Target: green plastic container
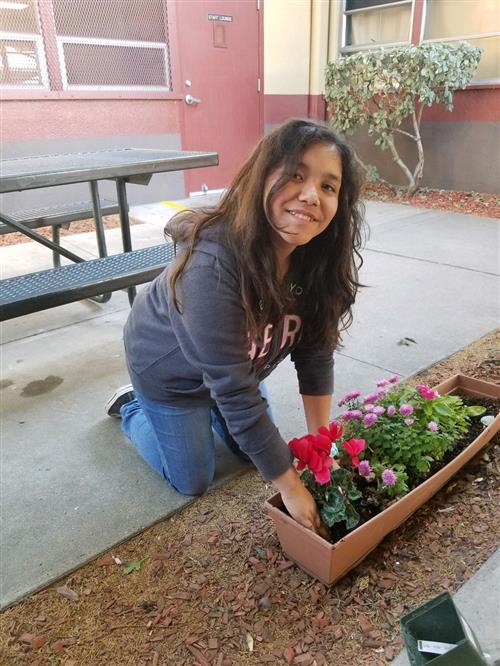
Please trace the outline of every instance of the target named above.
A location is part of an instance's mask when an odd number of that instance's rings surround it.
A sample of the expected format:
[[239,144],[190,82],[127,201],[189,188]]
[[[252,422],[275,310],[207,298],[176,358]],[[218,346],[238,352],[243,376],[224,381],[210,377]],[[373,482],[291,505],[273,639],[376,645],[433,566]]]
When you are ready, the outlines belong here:
[[[487,666],[488,663],[471,629],[457,609],[451,597],[448,592],[444,592],[433,599],[401,618],[401,628],[411,666],[422,666],[428,664],[435,666]],[[443,654],[436,654],[418,651],[418,640],[441,643],[454,644],[454,648]]]

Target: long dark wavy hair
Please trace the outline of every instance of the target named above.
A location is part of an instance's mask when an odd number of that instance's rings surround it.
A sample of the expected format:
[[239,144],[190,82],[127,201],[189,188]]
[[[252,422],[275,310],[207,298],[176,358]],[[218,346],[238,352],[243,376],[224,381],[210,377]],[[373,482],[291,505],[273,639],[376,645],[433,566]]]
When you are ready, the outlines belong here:
[[[325,144],[336,148],[341,158],[342,178],[337,211],[332,221],[325,230],[305,245],[297,247],[291,255],[290,272],[304,291],[300,299],[300,312],[303,322],[302,341],[311,347],[334,348],[340,343],[341,334],[352,322],[352,307],[359,286],[358,270],[362,264],[360,252],[363,236],[364,208],[360,200],[362,177],[351,149],[342,137],[324,124],[301,119],[289,121],[264,136],[238,172],[218,204],[214,208],[181,212],[165,231],[176,244],[182,241],[183,249],[168,273],[176,308],[180,311],[181,305],[176,294],[176,286],[189,260],[201,229],[217,223],[225,225],[228,240],[237,258],[242,300],[250,337],[257,342],[262,339],[264,328],[269,323],[277,323],[290,304],[291,295],[286,283],[277,278],[277,260],[274,252],[272,238],[275,231],[266,211],[270,211],[272,199],[295,174],[302,155],[312,145]],[[284,172],[264,199],[264,185],[269,175],[280,166]]]

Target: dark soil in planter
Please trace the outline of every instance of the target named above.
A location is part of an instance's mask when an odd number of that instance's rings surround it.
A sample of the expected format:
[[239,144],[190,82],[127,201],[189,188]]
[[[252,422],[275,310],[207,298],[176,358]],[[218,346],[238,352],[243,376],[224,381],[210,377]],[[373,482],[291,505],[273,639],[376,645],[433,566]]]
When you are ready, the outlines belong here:
[[486,411],[483,415],[471,419],[470,426],[467,433],[455,443],[454,447],[446,452],[442,460],[436,462],[431,465],[429,476],[434,474],[451,461],[465,449],[473,441],[481,434],[484,429],[481,418],[486,415],[491,415],[496,416],[500,409],[500,401],[489,398],[476,398],[469,396],[461,396],[463,403],[468,406],[479,405],[485,407]]
[[[363,498],[352,503],[360,515],[360,520],[357,526],[351,530],[347,530],[343,523],[335,524],[330,530],[332,541],[334,543],[387,508],[398,500],[381,496],[377,491],[375,484],[366,483],[364,488],[359,486],[363,493]],[[484,429],[481,419],[483,415],[471,419],[469,428],[466,434],[454,443],[453,448],[447,451],[442,460],[433,463],[427,476],[419,481],[409,485],[409,490],[411,490],[444,467],[463,451],[473,441],[479,436]],[[463,403],[468,406],[479,405],[486,408],[485,415],[490,414],[495,416],[500,408],[500,401],[489,398],[481,398],[469,396],[461,396]]]

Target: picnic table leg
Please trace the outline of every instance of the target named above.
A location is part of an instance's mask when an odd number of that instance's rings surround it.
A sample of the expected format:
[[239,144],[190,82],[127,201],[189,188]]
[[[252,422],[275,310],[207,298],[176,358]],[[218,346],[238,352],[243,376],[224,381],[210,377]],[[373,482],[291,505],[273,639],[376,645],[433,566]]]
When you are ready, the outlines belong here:
[[[90,181],[89,184],[96,234],[99,257],[107,257],[107,251],[104,228],[101,207],[97,181]],[[111,292],[93,297],[91,300],[100,303],[104,303],[109,301],[111,297]]]
[[[126,180],[123,178],[116,178],[117,197],[121,228],[123,246],[124,252],[128,252],[132,250],[132,246],[128,210],[128,205],[126,191]],[[128,287],[128,295],[130,306],[132,304],[136,295],[136,286]]]
[[90,181],[89,184],[94,218],[96,230],[96,235],[99,254],[101,258],[107,256],[107,251],[103,221],[98,188],[98,181]]
[[[61,229],[60,225],[52,225],[52,240],[55,244],[60,245],[60,229]],[[54,250],[52,251],[53,259],[53,264],[55,268],[61,267],[60,254]]]

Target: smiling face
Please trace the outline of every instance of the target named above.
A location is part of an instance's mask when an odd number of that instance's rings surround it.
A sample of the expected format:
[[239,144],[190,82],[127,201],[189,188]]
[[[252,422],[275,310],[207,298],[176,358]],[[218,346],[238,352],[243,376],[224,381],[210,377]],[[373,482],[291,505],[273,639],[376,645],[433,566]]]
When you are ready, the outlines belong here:
[[[273,241],[279,258],[289,256],[297,246],[304,245],[327,228],[337,211],[342,175],[342,167],[341,158],[335,146],[319,142],[306,149],[300,158],[294,174],[278,192],[273,196],[269,205],[269,215],[273,230]],[[283,175],[283,166],[271,172],[266,181],[264,189],[264,203],[272,188]]]

